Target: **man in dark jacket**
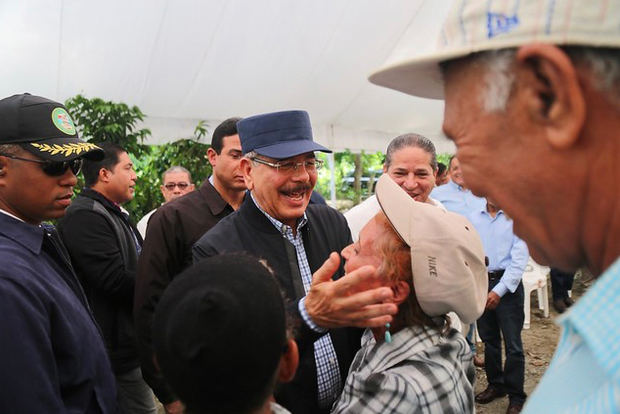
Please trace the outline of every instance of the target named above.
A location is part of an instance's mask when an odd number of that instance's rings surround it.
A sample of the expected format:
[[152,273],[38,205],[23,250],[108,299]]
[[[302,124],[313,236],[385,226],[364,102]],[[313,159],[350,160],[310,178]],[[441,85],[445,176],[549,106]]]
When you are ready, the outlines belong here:
[[118,400],[122,413],[155,413],[156,409],[152,392],[142,378],[135,335],[132,312],[136,269],[142,241],[137,229],[129,222],[128,215],[121,210],[119,205],[133,199],[136,175],[127,152],[117,145],[109,143],[100,144],[106,156],[102,161],[84,163],[85,188],[68,209],[65,217],[59,224],[59,230],[70,254],[77,273],[81,280],[97,321],[101,328],[117,382]]
[[167,287],[174,278],[192,263],[192,246],[204,233],[210,229],[221,219],[240,207],[246,189],[244,180],[239,165],[241,157],[241,146],[237,132],[236,122],[241,118],[232,117],[224,121],[214,130],[210,147],[207,152],[207,157],[212,167],[212,175],[195,191],[189,193],[158,208],[149,221],[146,239],[139,259],[134,306],[134,315],[144,377],[164,406],[166,413],[173,414],[182,412],[182,406],[154,364],[151,331],[153,315],[160,298]]
[[333,402],[339,395],[353,357],[360,346],[361,330],[342,327],[379,325],[389,322],[396,309],[394,304],[380,304],[393,293],[387,288],[379,288],[356,295],[357,290],[380,285],[377,281],[373,281],[374,269],[366,267],[360,273],[348,275],[333,283],[330,279],[334,273],[338,279],[343,273],[338,255],[331,252],[338,252],[351,243],[351,236],[345,218],[335,210],[325,205],[308,205],[322,163],[314,157],[314,151],[332,152],[313,141],[309,117],[305,111],[286,111],[245,118],[237,123],[244,157],[241,161],[241,169],[250,192],[238,211],[223,219],[194,245],[194,261],[221,253],[243,251],[264,259],[274,271],[291,305],[289,311],[299,317],[300,325],[296,339],[300,349],[300,364],[295,380],[278,388],[275,394],[277,402],[296,414],[328,412]]
[[97,146],[80,140],[70,116],[62,104],[37,96],[22,93],[0,100],[0,228],[0,377],[0,413],[116,413],[116,393],[113,375],[103,342],[81,286],[75,274],[66,250],[54,228],[41,221],[63,217],[70,202],[84,156],[100,159],[104,154]]

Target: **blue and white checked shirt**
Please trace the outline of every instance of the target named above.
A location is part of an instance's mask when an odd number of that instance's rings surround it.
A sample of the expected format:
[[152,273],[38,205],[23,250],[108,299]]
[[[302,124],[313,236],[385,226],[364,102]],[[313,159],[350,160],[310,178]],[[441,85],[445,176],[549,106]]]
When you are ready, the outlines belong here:
[[[314,343],[314,353],[317,370],[317,379],[319,407],[324,408],[330,407],[333,402],[341,392],[340,387],[341,381],[339,367],[336,353],[330,335],[327,333]],[[272,217],[262,209],[255,199],[252,193],[250,193],[252,199],[256,206],[269,220],[284,237],[295,246],[298,264],[302,279],[306,295],[311,286],[312,274],[307,258],[302,237],[301,230],[308,222],[306,214],[299,221],[297,225],[296,234],[293,236],[293,229],[289,226]],[[305,323],[312,329],[320,333],[327,332],[312,321],[305,308],[304,297],[299,301],[299,309]]]
[[620,413],[620,258],[614,263],[576,304],[557,321],[563,330],[556,352],[542,380],[527,401],[523,412],[532,414],[545,413]]

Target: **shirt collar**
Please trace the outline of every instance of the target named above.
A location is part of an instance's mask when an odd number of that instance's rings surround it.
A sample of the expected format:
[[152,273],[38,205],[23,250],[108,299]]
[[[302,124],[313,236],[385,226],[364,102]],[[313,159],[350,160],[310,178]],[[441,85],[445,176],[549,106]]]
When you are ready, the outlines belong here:
[[2,213],[19,221],[24,222],[22,219],[12,214],[5,210],[1,209],[0,208],[0,213]]
[[43,240],[43,236],[45,231],[40,225],[29,224],[18,218],[3,210],[0,211],[5,214],[0,214],[0,233],[4,234],[6,237],[23,246],[35,254],[39,254],[40,253]]
[[490,213],[487,210],[485,205],[484,207],[480,209],[480,213],[485,215],[492,219],[495,219],[504,214],[503,210],[499,209],[497,212],[495,217],[492,217]]
[[[252,192],[250,190],[250,195],[252,200],[256,206],[268,219],[280,233],[284,235],[291,227],[274,218],[261,208],[261,207],[256,200]],[[296,232],[300,235],[300,231],[307,223],[307,217],[305,211],[302,218],[298,220]]]
[[124,213],[126,214],[118,203],[114,202],[98,191],[89,187],[85,187],[82,191],[80,195],[82,195],[92,199],[94,199],[100,202],[105,206],[108,206],[120,213]]
[[[217,190],[213,185],[210,180],[205,180],[202,184],[197,190],[201,196],[203,200],[207,205],[213,215],[216,216],[220,215],[229,205],[222,197]],[[232,210],[232,207],[229,208]]]
[[468,191],[460,185],[459,185],[452,180],[451,180],[447,183],[450,185],[455,189],[459,191],[464,192]]
[[[378,371],[387,369],[401,361],[408,359],[417,354],[427,351],[429,348],[437,345],[445,340],[440,332],[434,328],[417,326],[408,326],[392,334],[392,343],[381,342],[377,343],[370,329],[366,330],[361,340],[362,347],[372,347],[375,353],[375,357],[367,364],[372,364],[372,368]],[[386,354],[391,354],[391,358],[385,358]],[[454,335],[454,332],[449,332],[449,336]]]
[[558,319],[558,323],[568,327],[570,331],[575,331],[589,347],[594,357],[603,368],[613,377],[617,378],[620,374],[620,355],[617,351],[617,345],[620,338],[620,332],[617,328],[620,324],[620,307],[617,303],[618,294],[620,294],[620,258],[618,258],[597,280],[570,310],[564,314]]

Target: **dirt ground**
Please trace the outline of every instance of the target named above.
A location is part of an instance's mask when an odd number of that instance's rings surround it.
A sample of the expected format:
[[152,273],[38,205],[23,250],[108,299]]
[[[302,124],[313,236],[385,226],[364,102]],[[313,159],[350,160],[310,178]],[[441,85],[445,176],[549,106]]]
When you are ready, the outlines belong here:
[[[554,353],[559,338],[560,328],[553,322],[558,315],[551,305],[552,298],[549,279],[547,285],[550,304],[550,318],[545,318],[542,310],[538,309],[537,294],[533,291],[531,297],[531,314],[530,329],[523,329],[522,335],[525,357],[525,382],[524,386],[526,394],[530,395],[532,391],[537,385],[548,366]],[[487,414],[504,413],[508,405],[508,396],[484,405],[476,403],[476,412],[480,414]],[[572,296],[573,300],[578,299],[593,282],[578,273],[573,285]],[[488,386],[483,368],[476,368],[476,377],[475,394],[482,391]],[[478,354],[483,356],[483,345],[478,343]]]

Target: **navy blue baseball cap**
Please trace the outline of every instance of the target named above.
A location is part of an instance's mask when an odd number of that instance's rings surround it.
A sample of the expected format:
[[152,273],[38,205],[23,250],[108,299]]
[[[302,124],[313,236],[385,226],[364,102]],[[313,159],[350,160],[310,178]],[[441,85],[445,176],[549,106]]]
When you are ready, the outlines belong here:
[[60,103],[41,97],[25,93],[5,98],[0,100],[0,144],[16,144],[31,153],[45,160],[54,161],[66,161],[83,157],[95,160],[101,160],[104,156],[103,150],[95,144],[83,141],[79,138],[77,130],[71,117],[65,106]]
[[241,143],[243,154],[253,151],[264,156],[275,159],[285,159],[309,152],[318,151],[331,153],[332,151],[314,142],[309,115],[306,111],[298,110],[292,110],[256,115],[245,118],[237,122],[237,128]]

